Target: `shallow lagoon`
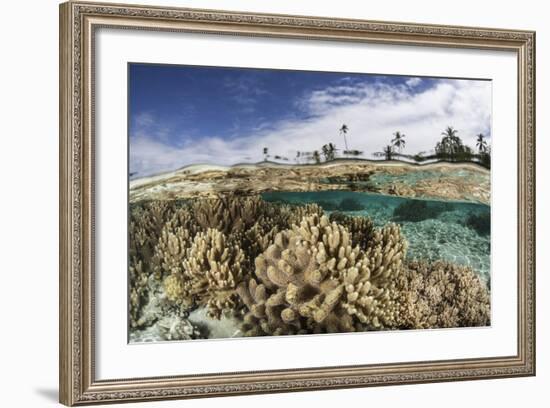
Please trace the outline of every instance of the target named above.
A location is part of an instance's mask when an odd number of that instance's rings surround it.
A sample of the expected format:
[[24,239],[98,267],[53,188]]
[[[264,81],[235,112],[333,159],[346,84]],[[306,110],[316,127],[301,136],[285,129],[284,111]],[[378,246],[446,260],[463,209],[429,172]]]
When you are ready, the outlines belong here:
[[[468,220],[476,216],[488,216],[491,207],[481,204],[464,202],[416,199],[362,192],[338,191],[321,191],[317,192],[270,192],[262,194],[262,198],[267,201],[295,204],[316,203],[323,207],[327,213],[338,211],[353,216],[369,216],[378,227],[390,222],[396,222],[402,226],[402,231],[409,242],[408,259],[442,260],[469,266],[485,281],[490,282],[490,234],[485,231],[479,231],[469,225]],[[410,211],[403,217],[403,211],[395,210],[400,206]]]

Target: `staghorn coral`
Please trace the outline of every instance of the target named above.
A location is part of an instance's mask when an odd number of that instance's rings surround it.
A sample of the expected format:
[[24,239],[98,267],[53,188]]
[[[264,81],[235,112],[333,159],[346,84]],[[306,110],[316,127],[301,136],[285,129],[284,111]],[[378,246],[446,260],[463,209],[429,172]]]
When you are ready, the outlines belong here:
[[250,335],[265,334],[282,334],[336,332],[346,332],[380,327],[392,323],[395,318],[390,298],[389,277],[397,274],[406,246],[396,226],[377,232],[375,241],[368,247],[368,255],[357,246],[352,246],[351,233],[343,226],[329,221],[327,217],[314,215],[303,218],[300,224],[277,234],[273,244],[255,260],[256,275],[260,282],[252,280],[239,286],[238,293],[248,310],[244,318],[243,332]]
[[490,324],[490,295],[486,285],[470,268],[442,261],[430,263],[418,261],[411,261],[396,281],[398,295],[396,299],[399,309],[398,327],[415,329],[434,328],[465,327],[485,326]]

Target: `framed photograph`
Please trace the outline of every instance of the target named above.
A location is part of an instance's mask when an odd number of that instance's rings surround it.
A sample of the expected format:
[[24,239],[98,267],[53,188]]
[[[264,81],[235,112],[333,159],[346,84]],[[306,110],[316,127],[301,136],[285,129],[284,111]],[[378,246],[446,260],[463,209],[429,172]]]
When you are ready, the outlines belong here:
[[60,5],[60,402],[71,405],[525,376],[535,375],[535,32],[524,31],[141,6],[70,2]]

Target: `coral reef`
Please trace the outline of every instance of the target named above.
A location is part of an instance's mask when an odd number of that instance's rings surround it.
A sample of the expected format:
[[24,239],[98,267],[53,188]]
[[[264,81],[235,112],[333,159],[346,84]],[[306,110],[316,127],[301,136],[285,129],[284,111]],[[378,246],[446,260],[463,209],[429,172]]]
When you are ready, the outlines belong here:
[[330,214],[330,221],[343,225],[347,228],[352,235],[352,241],[353,245],[359,245],[361,249],[366,249],[367,245],[372,240],[375,229],[371,219],[367,217],[357,217],[351,216],[338,212],[334,212]]
[[171,221],[168,221],[163,228],[157,242],[154,250],[153,261],[153,271],[158,279],[170,274],[178,274],[182,272],[182,262],[186,256],[186,249],[190,246],[193,236],[192,232],[189,228],[179,227],[175,227]]
[[490,324],[490,296],[486,284],[469,268],[441,261],[430,263],[415,261],[411,261],[404,272],[397,278],[396,283],[398,297],[396,298],[399,308],[397,327],[417,329],[486,326]]
[[282,229],[289,228],[300,223],[304,216],[316,215],[319,217],[323,216],[324,214],[323,208],[316,204],[312,203],[307,204],[298,206],[281,206],[277,211],[278,215],[274,220],[281,230]]
[[[489,289],[470,269],[439,261],[432,263],[405,260],[408,245],[398,225],[390,223],[378,228],[369,218],[332,211],[330,217],[324,216],[323,205],[267,202],[256,196],[225,194],[213,198],[178,201],[133,203],[130,208],[129,243],[129,316],[131,331],[136,339],[149,339],[151,335],[166,341],[204,337],[206,332],[187,319],[189,312],[223,323],[233,332],[249,336],[345,332],[370,330],[476,326],[489,325]],[[437,214],[448,209],[445,205],[438,206],[412,199],[407,206],[397,207],[393,216],[407,218]],[[483,225],[483,221],[471,220],[471,228]],[[348,209],[358,204],[350,202]]]
[[248,335],[341,332],[380,328],[384,325],[391,325],[395,317],[389,294],[391,289],[390,280],[399,272],[407,244],[401,236],[398,227],[394,225],[374,233],[372,241],[363,252],[358,245],[352,247],[352,236],[346,227],[330,221],[324,216],[311,215],[303,218],[300,224],[277,234],[273,244],[255,260],[257,282],[253,279],[239,286],[238,292],[249,311],[245,316],[243,332]]
[[222,312],[235,309],[237,300],[235,289],[245,276],[242,266],[245,256],[239,245],[230,244],[223,232],[210,228],[205,232],[201,232],[196,235],[191,245],[186,252],[186,256],[182,263],[182,272],[172,276],[179,278],[179,285],[174,278],[167,278],[164,283],[167,293],[175,295],[182,294],[181,298],[198,305],[203,305],[207,307],[210,316],[219,318]]
[[130,209],[129,240],[129,296],[130,300],[129,304],[130,324],[133,327],[141,327],[147,320],[142,317],[142,310],[149,301],[150,284],[149,279],[154,267],[153,257],[156,245],[166,220],[171,218],[174,213],[174,204],[165,202],[146,202],[138,204],[134,204]]
[[226,234],[230,234],[231,232],[246,229],[253,225],[261,214],[262,208],[262,202],[260,196],[244,197],[239,197],[233,194],[224,194],[214,198],[195,200],[191,207],[196,221],[203,229],[214,228]]

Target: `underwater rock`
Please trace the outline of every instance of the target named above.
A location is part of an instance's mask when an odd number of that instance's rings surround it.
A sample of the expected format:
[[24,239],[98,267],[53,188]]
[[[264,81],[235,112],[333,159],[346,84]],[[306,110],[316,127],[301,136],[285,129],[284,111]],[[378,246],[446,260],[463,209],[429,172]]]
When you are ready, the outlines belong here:
[[332,201],[324,200],[322,200],[317,202],[317,204],[323,208],[323,210],[328,211],[336,211],[340,209],[339,204]]
[[469,214],[469,215],[465,222],[465,225],[473,229],[480,235],[490,235],[491,229],[491,215],[489,211],[486,211],[478,214],[474,213]]
[[452,210],[452,204],[446,205],[443,203],[434,203],[421,200],[407,200],[396,207],[393,212],[393,216],[394,220],[402,222],[404,221],[413,222],[417,222],[429,219],[437,218],[441,213]]
[[149,342],[162,341],[181,340],[202,339],[206,338],[207,333],[191,323],[187,318],[176,315],[168,315],[162,317],[152,325],[142,330],[134,330],[130,331],[130,342]]
[[349,197],[348,198],[344,198],[339,204],[339,209],[342,211],[360,211],[364,209],[364,206],[356,199]]

